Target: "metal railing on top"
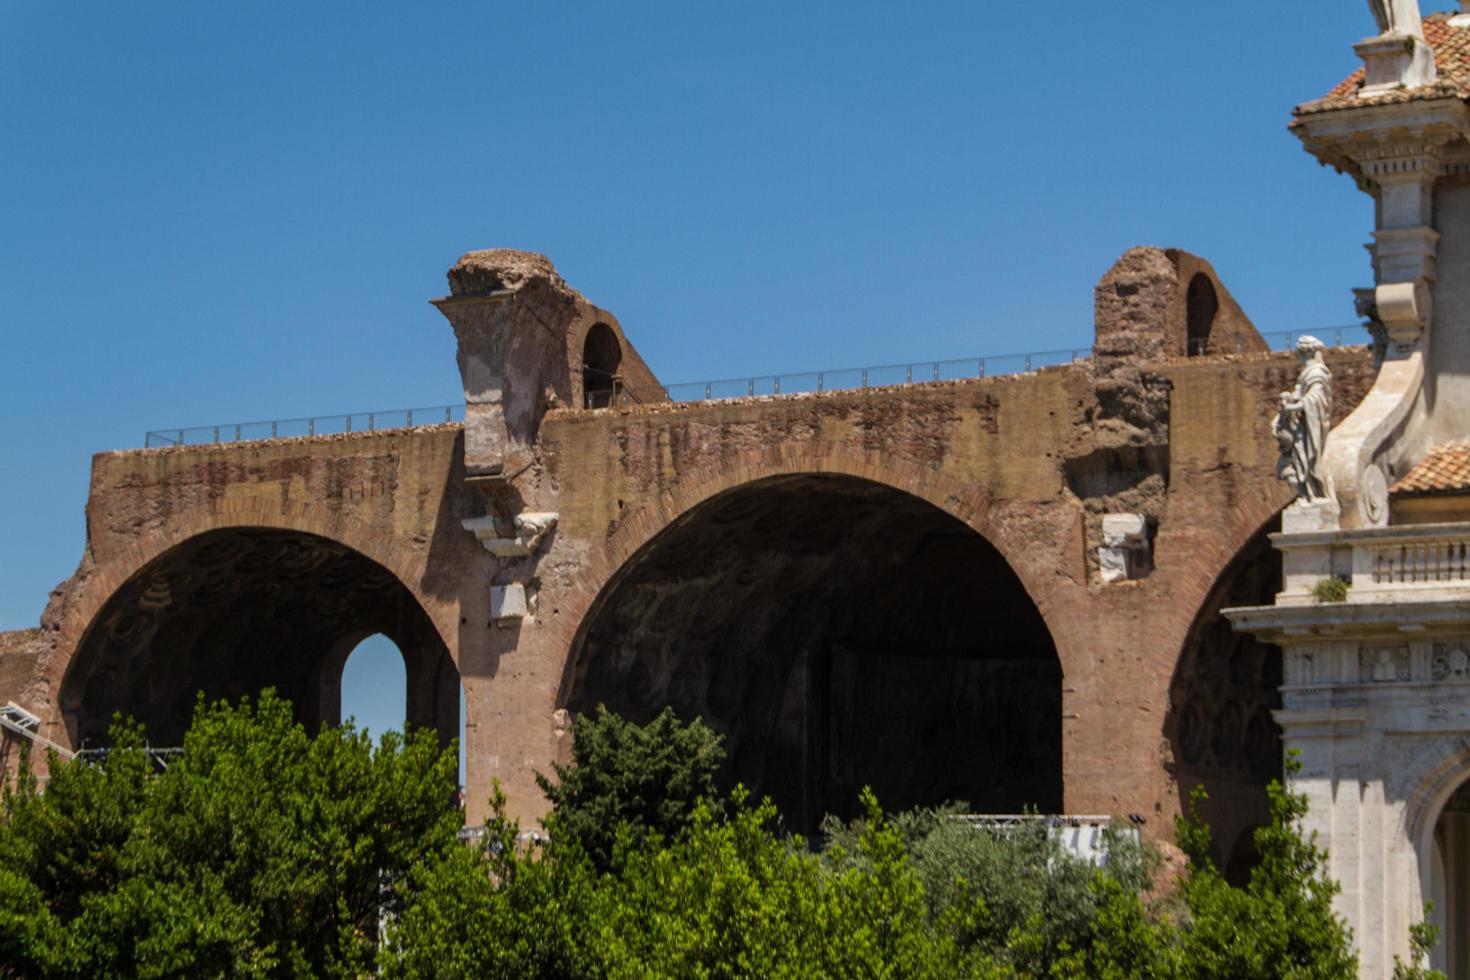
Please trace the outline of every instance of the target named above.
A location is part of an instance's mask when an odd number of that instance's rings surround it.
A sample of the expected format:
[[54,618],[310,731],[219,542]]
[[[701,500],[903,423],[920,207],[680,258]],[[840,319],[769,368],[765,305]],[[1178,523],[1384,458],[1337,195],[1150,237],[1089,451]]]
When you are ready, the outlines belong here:
[[683,402],[798,394],[897,386],[1016,374],[1083,360],[1090,356],[1091,348],[1072,348],[1060,350],[934,361],[821,370],[739,378],[731,378],[666,385],[662,391],[669,400]]
[[[1362,323],[1295,331],[1283,331],[1260,334],[1267,350],[1287,350],[1293,348],[1300,337],[1313,336],[1329,347],[1343,347],[1345,337],[1352,337],[1356,332],[1363,335],[1356,342],[1365,343],[1371,339]],[[1187,343],[1189,356],[1203,356],[1247,353],[1261,349],[1251,344],[1249,335],[1236,334],[1218,338],[1189,338]]]
[[[853,390],[1012,375],[1080,361],[1092,356],[1092,348],[1072,348],[1050,351],[777,374],[671,384],[658,389],[633,391],[620,379],[613,380],[610,391],[598,391],[589,408],[622,407],[663,399],[676,402],[695,402]],[[427,407],[153,430],[145,434],[145,448],[327,435],[451,423],[464,419],[465,405]],[[1366,331],[1360,324],[1260,334],[1268,350],[1290,349],[1302,335],[1312,334],[1331,346],[1342,346],[1346,337],[1359,330],[1367,341]],[[1261,349],[1242,337],[1195,343],[1191,353],[1210,355],[1250,352]]]
[[464,404],[421,408],[382,410],[347,414],[224,424],[149,431],[145,435],[145,448],[327,435],[452,423],[464,420]]
[[[868,367],[815,371],[681,383],[664,386],[663,395],[674,402],[694,402],[910,385],[920,383],[1011,375],[1084,360],[1092,355],[1091,347]],[[1214,339],[1197,339],[1191,345],[1191,355],[1243,354],[1255,351],[1291,349],[1304,334],[1316,336],[1329,346],[1343,346],[1344,338],[1354,331],[1367,332],[1361,325],[1342,325],[1303,331],[1285,331],[1260,334],[1264,347],[1252,343],[1248,335]],[[623,408],[627,403],[620,398],[616,403]]]

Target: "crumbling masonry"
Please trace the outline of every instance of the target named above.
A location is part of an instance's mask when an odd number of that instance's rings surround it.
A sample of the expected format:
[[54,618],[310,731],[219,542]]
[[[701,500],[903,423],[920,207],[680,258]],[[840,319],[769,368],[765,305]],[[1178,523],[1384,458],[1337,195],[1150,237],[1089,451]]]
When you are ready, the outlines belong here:
[[[1264,538],[1289,494],[1276,479],[1267,423],[1295,368],[1290,354],[1271,353],[1207,263],[1179,250],[1131,249],[1098,284],[1093,358],[1017,376],[692,404],[671,404],[612,314],[583,299],[542,256],[508,251],[470,252],[449,271],[450,295],[434,301],[456,331],[467,423],[323,437],[100,453],[93,462],[86,551],[77,573],[54,592],[39,629],[0,636],[0,695],[40,715],[42,735],[71,747],[97,743],[116,709],[138,716],[160,745],[178,739],[197,691],[228,697],[276,685],[311,725],[337,720],[344,657],[363,636],[381,631],[402,649],[408,668],[408,721],[456,736],[460,684],[466,696],[467,804],[475,821],[497,777],[524,818],[543,809],[533,776],[567,753],[570,715],[600,703],[641,718],[668,704],[727,733],[730,774],[775,797],[795,826],[811,829],[824,812],[850,812],[864,783],[892,807],[959,799],[977,810],[1137,814],[1161,832],[1189,786],[1207,784],[1225,863],[1249,850],[1247,829],[1263,817],[1263,783],[1280,769],[1276,650],[1229,631],[1221,607],[1270,599],[1280,569]],[[1329,351],[1344,414],[1372,377],[1366,348]],[[1132,537],[1109,538],[1109,515],[1131,515]]]

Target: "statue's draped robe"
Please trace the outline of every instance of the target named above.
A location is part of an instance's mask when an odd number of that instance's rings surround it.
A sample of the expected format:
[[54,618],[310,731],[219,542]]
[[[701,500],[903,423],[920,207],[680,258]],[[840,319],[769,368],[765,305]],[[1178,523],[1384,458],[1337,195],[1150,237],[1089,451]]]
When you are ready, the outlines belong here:
[[1369,5],[1379,28],[1381,34],[1403,34],[1422,37],[1422,19],[1417,0],[1369,0]]
[[1283,455],[1279,469],[1280,475],[1296,484],[1299,496],[1309,499],[1321,499],[1328,496],[1326,480],[1321,470],[1324,447],[1331,424],[1331,371],[1319,360],[1313,360],[1299,374],[1295,393],[1300,404],[1300,410],[1278,417],[1277,428],[1284,429],[1291,439],[1289,453]]

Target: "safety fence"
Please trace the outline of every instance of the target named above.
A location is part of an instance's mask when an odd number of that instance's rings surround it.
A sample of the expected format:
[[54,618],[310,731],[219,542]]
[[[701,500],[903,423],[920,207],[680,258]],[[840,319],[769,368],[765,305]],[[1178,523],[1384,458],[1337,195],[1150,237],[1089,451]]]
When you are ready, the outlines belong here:
[[220,424],[148,431],[145,436],[145,448],[314,436],[392,429],[410,428],[463,421],[465,408],[463,404],[420,408],[383,410],[345,414]]
[[[1353,324],[1294,331],[1283,331],[1259,334],[1268,350],[1291,350],[1302,337],[1311,336],[1321,341],[1328,347],[1340,347],[1346,344],[1368,343],[1370,339],[1366,327],[1361,324]],[[1236,334],[1223,337],[1189,338],[1187,344],[1189,356],[1211,356],[1246,353],[1260,349],[1249,335]]]
[[[614,380],[610,398],[601,391],[592,407],[624,407],[657,399],[684,403],[868,389],[1020,374],[1085,360],[1093,355],[1090,347],[1059,350],[738,377],[671,384],[654,391],[632,391]],[[399,409],[153,430],[144,434],[146,448],[328,435],[453,423],[464,420],[464,404],[423,408]],[[1315,336],[1329,346],[1368,342],[1367,332],[1360,324],[1260,334],[1269,350],[1291,349],[1304,334]],[[1213,356],[1261,349],[1245,337],[1199,342],[1193,352]]]

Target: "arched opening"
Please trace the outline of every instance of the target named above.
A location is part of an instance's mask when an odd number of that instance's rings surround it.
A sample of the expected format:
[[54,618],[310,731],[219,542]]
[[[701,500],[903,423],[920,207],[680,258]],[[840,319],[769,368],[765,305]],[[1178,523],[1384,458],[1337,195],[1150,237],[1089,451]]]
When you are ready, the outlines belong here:
[[810,833],[826,813],[853,814],[861,787],[869,784],[889,810],[958,800],[977,812],[1059,811],[1062,805],[1060,664],[1046,624],[1018,578],[998,551],[972,528],[924,500],[876,483],[845,476],[801,475],[765,479],[722,493],[686,513],[638,552],[600,595],[578,634],[561,701],[577,713],[602,703],[625,716],[644,721],[667,704],[685,718],[700,717],[727,736],[728,777],[774,799],[789,822]]
[[1440,940],[1430,952],[1429,961],[1432,968],[1447,974],[1449,958],[1447,954],[1448,932],[1448,920],[1446,915],[1448,876],[1444,861],[1444,854],[1439,842],[1440,828],[1437,824],[1431,843],[1429,900],[1432,904],[1430,921],[1437,927]]
[[597,323],[587,332],[583,349],[583,378],[584,408],[603,408],[613,404],[622,356],[621,347],[614,330],[606,323]]
[[1470,979],[1470,781],[1466,781],[1447,799],[1436,819],[1428,854],[1421,854],[1420,860],[1429,864],[1422,879],[1430,884],[1427,897],[1434,902],[1433,920],[1440,928],[1439,942],[1430,952],[1430,965],[1442,971],[1453,980]]
[[343,721],[354,719],[358,728],[368,731],[375,739],[388,730],[404,730],[407,705],[407,682],[406,663],[402,653],[388,637],[380,633],[369,636],[355,645],[342,668],[340,716]]
[[1186,304],[1187,334],[1187,356],[1203,355],[1209,352],[1209,338],[1219,306],[1217,294],[1210,277],[1204,273],[1197,273],[1191,280],[1187,289]]
[[435,729],[444,744],[459,734],[459,679],[454,663],[432,622],[408,589],[386,568],[338,542],[306,533],[262,528],[231,528],[208,532],[180,543],[138,571],[111,596],[89,628],[63,681],[59,702],[74,746],[104,745],[112,715],[120,711],[142,722],[153,745],[179,745],[200,691],[207,698],[238,698],[271,687],[294,703],[299,719],[311,728],[340,721],[343,668],[350,654],[366,639],[379,633],[401,651],[407,689],[402,712],[407,724]]
[[1203,786],[1208,795],[1201,812],[1214,833],[1216,863],[1236,880],[1246,881],[1256,859],[1251,829],[1266,823],[1269,813],[1266,786],[1282,776],[1282,735],[1271,714],[1281,704],[1282,656],[1280,649],[1234,630],[1220,610],[1232,607],[1270,605],[1281,585],[1281,558],[1267,536],[1279,528],[1279,516],[1258,532],[1219,576],[1189,632],[1171,686],[1167,731],[1172,752],[1172,769],[1183,807],[1196,786]]
[[1222,872],[1227,882],[1233,886],[1243,889],[1249,882],[1251,873],[1259,863],[1260,857],[1255,838],[1256,831],[1261,828],[1251,825],[1239,833],[1233,847],[1228,851],[1229,857],[1222,867]]

